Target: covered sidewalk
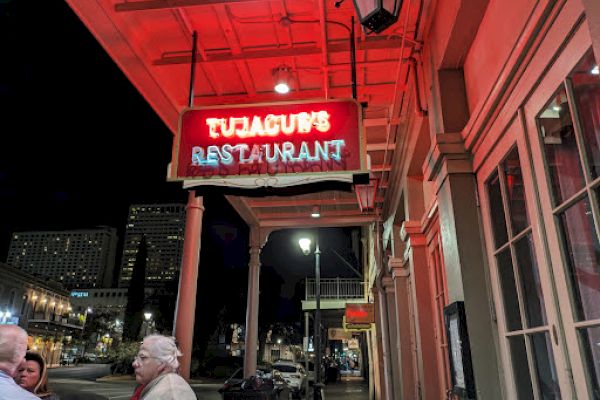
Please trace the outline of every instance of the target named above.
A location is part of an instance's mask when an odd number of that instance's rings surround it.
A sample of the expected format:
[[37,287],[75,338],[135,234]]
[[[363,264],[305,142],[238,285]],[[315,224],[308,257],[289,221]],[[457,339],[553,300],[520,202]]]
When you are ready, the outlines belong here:
[[[361,157],[371,160],[348,172],[348,180],[334,184],[326,178],[315,191],[272,195],[271,187],[303,180],[303,174],[265,174],[259,145],[248,159],[240,155],[251,147],[223,142],[211,147],[189,146],[186,161],[192,164],[182,187],[190,189],[181,287],[176,332],[184,353],[183,375],[189,377],[198,262],[204,208],[201,185],[211,178],[230,188],[237,178],[253,176],[266,194],[230,193],[226,198],[251,229],[246,343],[257,343],[260,255],[270,233],[281,229],[360,226],[366,301],[374,306],[375,320],[367,335],[370,387],[352,381],[326,388],[330,398],[399,400],[461,398],[493,400],[524,398],[596,399],[600,390],[600,277],[598,247],[600,231],[600,2],[596,0],[404,0],[396,23],[379,35],[359,25],[352,1],[314,0],[66,0],[172,132],[177,135],[181,115],[192,105],[194,110],[217,109],[220,125],[209,115],[200,124],[210,141],[234,136],[290,138],[273,127],[273,121],[330,116],[325,108],[354,96],[358,118],[345,118],[332,112],[332,121],[357,121]],[[293,135],[312,139],[296,154],[292,143],[281,160],[309,172],[322,131],[304,137],[315,125],[303,123]],[[232,146],[254,171],[229,175],[211,166],[218,164],[227,171]],[[266,115],[268,108],[314,103],[315,109]],[[257,352],[248,351],[245,362],[246,376],[256,371]],[[291,89],[283,95],[272,90],[284,75]],[[331,159],[342,157],[340,138],[326,142],[335,148]],[[242,103],[251,110],[246,115],[226,108],[240,109]],[[365,186],[370,189],[370,204],[360,194]],[[368,182],[352,181],[360,173]],[[197,72],[196,81],[190,79],[190,69]]]

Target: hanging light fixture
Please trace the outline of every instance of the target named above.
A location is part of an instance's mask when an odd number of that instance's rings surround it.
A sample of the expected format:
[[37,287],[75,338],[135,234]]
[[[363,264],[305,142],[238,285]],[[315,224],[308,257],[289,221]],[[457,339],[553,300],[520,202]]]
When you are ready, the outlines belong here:
[[290,91],[291,83],[291,68],[285,65],[280,65],[273,71],[274,81],[274,89],[277,93],[284,94],[288,93]]
[[377,192],[378,184],[378,180],[375,178],[369,178],[369,184],[360,184],[354,185],[355,190],[357,198],[361,212],[366,212],[375,210],[375,201]]
[[[366,212],[375,210],[375,204],[378,186],[378,181],[370,172],[369,183],[367,184],[355,184],[354,188],[357,198],[357,199],[361,212]],[[371,171],[371,160],[370,155],[367,155],[367,169]]]
[[361,24],[370,30],[376,33],[380,33],[398,20],[398,18],[402,4],[402,0],[353,0],[356,11]]

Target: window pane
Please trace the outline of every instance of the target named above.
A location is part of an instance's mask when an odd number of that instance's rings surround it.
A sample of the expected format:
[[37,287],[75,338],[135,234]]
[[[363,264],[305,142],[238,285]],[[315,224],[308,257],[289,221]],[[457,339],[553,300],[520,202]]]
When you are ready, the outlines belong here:
[[572,293],[576,315],[579,320],[586,320],[600,318],[600,247],[593,220],[589,200],[585,198],[580,201],[559,215],[559,226],[562,236],[563,250],[568,263],[568,272],[570,276],[572,288]]
[[552,347],[548,333],[540,333],[531,335],[531,339],[536,367],[536,372],[541,399],[561,399],[560,389],[553,357],[553,352]]
[[565,90],[563,86],[538,118],[546,160],[550,176],[555,205],[560,204],[583,187],[584,181],[570,112]]
[[508,241],[508,237],[506,227],[505,216],[502,199],[499,179],[498,174],[496,171],[487,183],[490,205],[491,220],[496,248],[497,248]]
[[581,343],[585,359],[589,380],[594,399],[600,399],[600,327],[594,327],[580,330],[580,335]]
[[525,400],[534,399],[530,374],[528,366],[527,353],[524,338],[521,336],[514,336],[509,338],[509,342],[511,354],[515,384],[518,397],[518,400]]
[[595,63],[592,51],[590,50],[575,69],[571,75],[575,99],[577,107],[582,134],[590,172],[593,178],[600,176],[600,75],[593,71],[594,67],[598,68]]
[[534,257],[532,257],[533,251],[533,245],[530,234],[516,242],[515,249],[519,271],[523,294],[523,298],[526,314],[528,327],[533,327],[542,325],[546,325],[546,315],[544,306],[542,289],[537,264]]
[[498,269],[505,312],[507,328],[508,331],[518,330],[522,328],[521,320],[518,302],[518,298],[513,270],[510,252],[508,249],[497,255]]
[[518,151],[516,147],[510,153],[502,164],[505,175],[508,200],[513,234],[517,234],[530,225],[529,224],[525,200],[525,195]]

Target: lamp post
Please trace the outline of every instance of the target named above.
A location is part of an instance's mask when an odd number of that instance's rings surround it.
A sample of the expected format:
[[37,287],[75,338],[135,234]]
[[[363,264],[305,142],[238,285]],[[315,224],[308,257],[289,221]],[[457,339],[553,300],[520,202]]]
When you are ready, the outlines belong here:
[[[315,235],[315,249],[314,253],[315,257],[315,294],[316,306],[315,313],[314,340],[315,354],[316,352],[315,367],[314,400],[321,400],[321,358],[322,360],[321,351],[320,326],[321,325],[320,300],[320,255],[321,253],[319,245],[318,229]],[[309,255],[311,250],[311,240],[308,238],[300,238],[299,243],[304,255]]]

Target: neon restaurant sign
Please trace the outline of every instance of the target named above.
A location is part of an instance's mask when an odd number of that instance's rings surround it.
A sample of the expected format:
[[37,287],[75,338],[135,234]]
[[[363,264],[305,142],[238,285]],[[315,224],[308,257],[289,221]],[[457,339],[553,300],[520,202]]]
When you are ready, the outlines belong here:
[[228,107],[212,107],[187,109],[180,116],[179,131],[174,143],[172,163],[168,179],[188,181],[188,186],[207,184],[242,186],[284,186],[306,182],[329,180],[351,181],[353,174],[366,173],[366,154],[362,134],[360,116],[360,106],[353,100],[338,101],[258,104]]

